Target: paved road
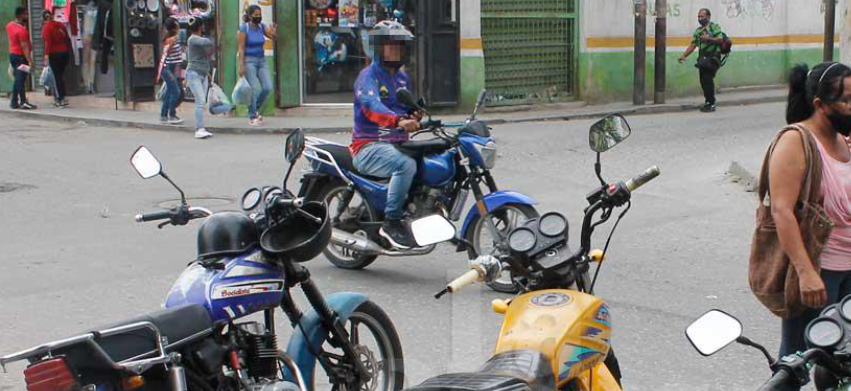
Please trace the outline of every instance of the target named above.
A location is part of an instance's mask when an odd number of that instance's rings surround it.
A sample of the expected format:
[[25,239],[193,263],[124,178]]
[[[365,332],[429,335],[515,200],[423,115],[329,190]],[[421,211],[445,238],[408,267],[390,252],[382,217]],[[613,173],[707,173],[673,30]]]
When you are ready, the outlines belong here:
[[[195,230],[191,227],[163,229],[132,223],[132,216],[175,200],[176,193],[163,179],[141,180],[129,166],[128,157],[138,144],[146,144],[159,156],[169,174],[191,197],[208,197],[194,203],[221,209],[236,209],[235,199],[248,187],[280,182],[284,168],[281,136],[218,136],[200,143],[186,133],[96,128],[0,117],[0,249],[0,325],[0,352],[7,353],[100,324],[158,309],[171,283],[195,254]],[[755,198],[724,175],[732,159],[756,167],[773,134],[782,124],[782,104],[726,108],[714,114],[686,113],[628,118],[635,131],[629,141],[603,155],[603,175],[611,180],[629,177],[657,163],[664,175],[636,193],[632,208],[616,234],[596,291],[610,302],[615,326],[614,346],[621,361],[627,390],[710,390],[755,389],[769,374],[759,353],[736,345],[709,359],[696,354],[682,334],[691,320],[709,308],[724,308],[742,319],[748,336],[777,350],[779,322],[760,307],[747,288],[746,263]],[[489,357],[501,318],[490,311],[490,300],[501,296],[479,286],[437,302],[431,296],[447,281],[463,271],[466,259],[445,246],[428,257],[380,260],[364,272],[337,270],[321,257],[307,264],[324,292],[351,290],[366,292],[389,312],[401,334],[406,356],[409,386],[443,372],[474,370]],[[594,187],[593,156],[586,143],[590,120],[501,126],[494,128],[501,150],[495,175],[502,188],[524,191],[540,200],[539,210],[560,210],[573,222],[571,240],[577,241],[584,195]],[[0,390],[22,390],[21,365],[14,365],[10,374],[0,375]],[[348,136],[340,133],[327,138],[343,142]],[[605,236],[601,230],[594,243],[602,247]],[[282,333],[290,333],[281,321]]]

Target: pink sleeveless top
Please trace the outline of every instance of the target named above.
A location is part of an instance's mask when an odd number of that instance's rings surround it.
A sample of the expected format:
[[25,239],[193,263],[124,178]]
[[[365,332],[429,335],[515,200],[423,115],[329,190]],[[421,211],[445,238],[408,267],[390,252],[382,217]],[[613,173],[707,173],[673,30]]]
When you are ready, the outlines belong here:
[[851,162],[841,162],[831,157],[825,150],[821,143],[816,139],[823,163],[822,190],[824,197],[824,207],[827,214],[834,221],[835,226],[831,232],[828,242],[821,255],[821,268],[833,271],[851,271]]

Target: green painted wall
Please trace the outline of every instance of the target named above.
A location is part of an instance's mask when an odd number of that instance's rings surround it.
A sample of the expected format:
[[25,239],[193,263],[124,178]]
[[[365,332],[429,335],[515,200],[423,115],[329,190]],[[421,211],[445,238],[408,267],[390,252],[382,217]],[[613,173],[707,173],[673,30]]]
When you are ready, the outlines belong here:
[[299,106],[300,102],[299,80],[300,76],[299,69],[299,22],[298,5],[296,1],[277,2],[278,33],[279,39],[277,44],[278,72],[279,76],[277,80],[279,96],[279,106],[285,108]]
[[9,47],[8,40],[5,33],[5,25],[14,19],[14,9],[21,4],[18,2],[7,0],[0,1],[0,28],[2,28],[3,36],[0,40],[0,92],[7,93],[11,93],[13,84],[13,79],[8,76],[9,62]]
[[[715,82],[721,87],[729,87],[783,84],[788,71],[794,64],[802,62],[812,65],[822,61],[822,50],[818,48],[808,49],[733,52],[726,65],[719,72]],[[631,100],[633,85],[633,52],[599,52],[597,53],[581,53],[579,60],[579,77],[580,99],[591,103]],[[696,52],[683,64],[678,64],[677,59],[681,54],[680,49],[667,52],[667,97],[701,95],[698,72],[694,66],[697,56]],[[646,70],[646,97],[652,99],[655,79],[654,74],[655,61],[652,51],[648,51]],[[838,58],[838,51],[834,58]]]
[[483,57],[466,57],[462,56],[460,63],[461,96],[460,103],[458,110],[462,112],[472,110],[475,106],[478,95],[485,86],[485,63]]

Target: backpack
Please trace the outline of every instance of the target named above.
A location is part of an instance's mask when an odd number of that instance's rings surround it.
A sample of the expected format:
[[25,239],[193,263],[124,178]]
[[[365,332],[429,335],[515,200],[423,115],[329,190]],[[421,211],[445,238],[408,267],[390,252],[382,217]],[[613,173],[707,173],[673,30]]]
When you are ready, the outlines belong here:
[[731,53],[733,44],[732,40],[727,36],[727,34],[722,32],[722,42],[720,45],[720,53],[723,55],[728,55]]

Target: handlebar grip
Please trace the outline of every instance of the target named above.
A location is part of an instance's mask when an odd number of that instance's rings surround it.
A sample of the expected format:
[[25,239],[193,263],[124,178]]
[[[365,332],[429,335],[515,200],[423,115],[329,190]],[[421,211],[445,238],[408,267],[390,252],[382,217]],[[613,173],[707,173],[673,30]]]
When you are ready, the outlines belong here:
[[472,269],[467,272],[454,280],[447,285],[447,291],[450,293],[455,293],[463,288],[476,282],[482,280],[482,276],[479,270],[476,269]]
[[162,212],[157,212],[146,214],[140,214],[135,216],[135,221],[139,223],[160,220],[170,219],[173,214],[171,211],[160,211]]
[[284,207],[291,207],[300,208],[303,206],[304,202],[304,198],[300,198],[286,199],[282,198],[278,200],[278,205]]
[[643,173],[629,180],[625,183],[626,187],[630,190],[630,192],[634,191],[648,182],[654,179],[661,174],[660,169],[656,166],[652,166]]
[[791,377],[789,373],[785,370],[779,369],[765,384],[758,389],[758,391],[772,391],[785,389],[789,384]]

